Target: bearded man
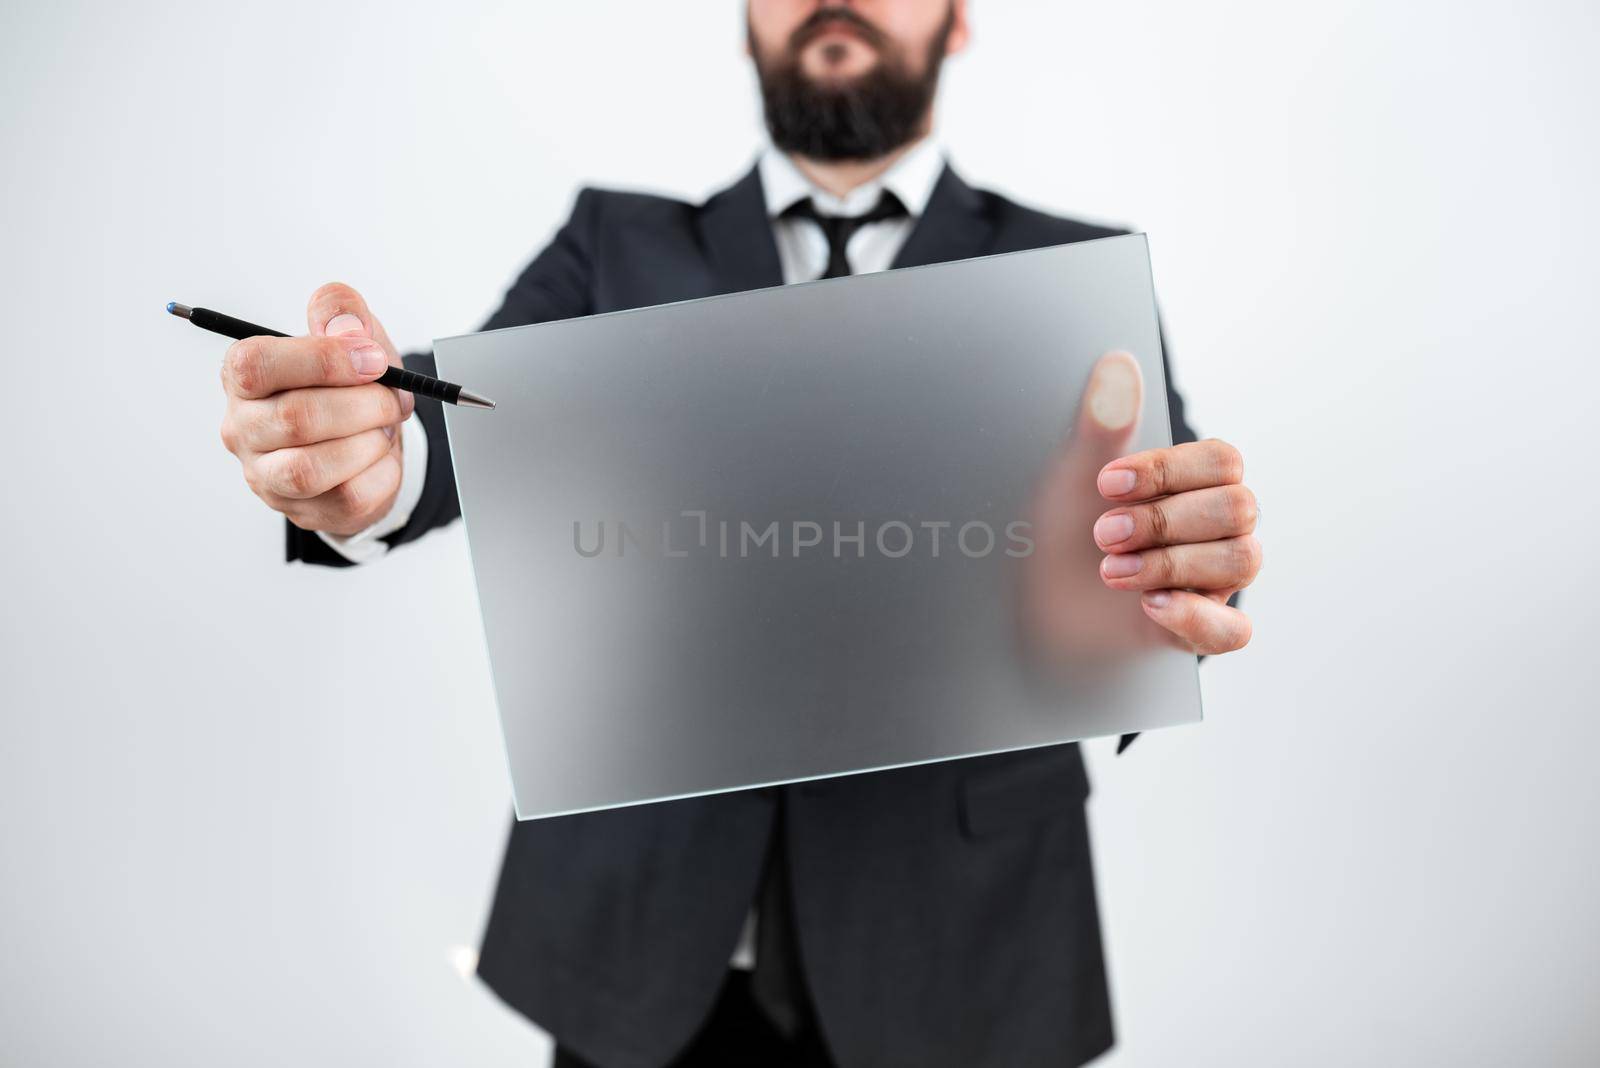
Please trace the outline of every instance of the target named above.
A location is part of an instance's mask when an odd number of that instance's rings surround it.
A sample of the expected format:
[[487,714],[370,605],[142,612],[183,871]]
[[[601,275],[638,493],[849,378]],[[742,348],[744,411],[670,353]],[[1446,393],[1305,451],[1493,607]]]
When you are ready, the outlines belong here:
[[[499,996],[555,1036],[557,1068],[662,1068],[667,1065],[1070,1066],[1092,1059],[1114,1041],[1083,804],[1089,788],[1077,745],[1061,746],[513,824],[477,972]],[[948,166],[933,136],[933,105],[942,61],[966,47],[970,32],[965,0],[750,0],[747,31],[771,143],[750,172],[702,204],[600,189],[581,190],[569,221],[517,279],[486,330],[765,287],[1093,239],[1119,232],[1038,212],[969,186]],[[248,339],[230,348],[223,375],[228,407],[222,434],[258,495],[289,519],[289,559],[336,566],[367,562],[460,515],[440,408],[375,383],[386,366],[402,362],[372,310],[349,286],[327,285],[311,297],[306,338]],[[1196,442],[1179,397],[1168,390],[1174,447],[1120,458],[1097,474],[1107,509],[1081,536],[1101,559],[1098,581],[1141,600],[1145,613],[1195,653],[1226,653],[1249,640],[1249,620],[1228,601],[1259,567],[1254,501],[1242,484],[1239,454],[1221,441]],[[1093,378],[1087,411],[1129,410],[1127,375]],[[404,363],[431,375],[432,356],[418,353]]]

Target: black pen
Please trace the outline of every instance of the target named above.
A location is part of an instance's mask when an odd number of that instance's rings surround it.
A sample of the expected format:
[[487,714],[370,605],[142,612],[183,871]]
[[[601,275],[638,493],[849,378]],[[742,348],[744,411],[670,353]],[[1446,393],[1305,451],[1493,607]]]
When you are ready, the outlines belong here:
[[[493,410],[495,402],[465,389],[461,386],[405,369],[390,366],[375,382],[447,403],[468,407]],[[212,310],[170,302],[166,306],[169,313],[189,321],[195,326],[236,340],[260,336],[284,338],[289,335],[241,320]]]

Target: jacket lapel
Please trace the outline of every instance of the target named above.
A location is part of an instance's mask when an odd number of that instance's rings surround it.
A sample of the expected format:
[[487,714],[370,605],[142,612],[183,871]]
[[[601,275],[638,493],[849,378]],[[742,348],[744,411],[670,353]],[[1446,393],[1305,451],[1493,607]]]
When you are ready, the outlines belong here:
[[894,268],[922,266],[979,256],[990,250],[994,227],[985,214],[981,197],[946,164],[922,215],[892,264]]
[[716,194],[707,201],[699,216],[699,233],[706,259],[711,271],[716,293],[720,294],[782,285],[782,270],[771,226],[766,214],[765,199],[757,167],[752,169],[740,181]]

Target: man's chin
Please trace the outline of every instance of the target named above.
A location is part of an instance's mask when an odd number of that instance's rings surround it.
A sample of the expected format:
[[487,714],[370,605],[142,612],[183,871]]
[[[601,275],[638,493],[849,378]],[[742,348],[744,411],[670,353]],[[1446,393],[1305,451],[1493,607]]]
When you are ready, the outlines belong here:
[[866,75],[852,77],[833,77],[817,79],[805,78],[805,88],[817,97],[840,97],[849,95],[860,88],[868,80]]

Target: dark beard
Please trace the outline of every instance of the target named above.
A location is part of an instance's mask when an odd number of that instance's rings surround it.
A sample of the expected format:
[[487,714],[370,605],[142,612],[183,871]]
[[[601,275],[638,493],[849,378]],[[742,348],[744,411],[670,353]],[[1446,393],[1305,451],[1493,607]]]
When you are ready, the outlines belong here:
[[765,64],[753,39],[751,45],[762,92],[766,125],[776,148],[817,160],[864,160],[882,157],[918,137],[934,98],[948,37],[953,25],[953,9],[928,49],[921,75],[912,72],[902,53],[889,47],[878,30],[848,9],[827,9],[827,18],[851,20],[878,49],[880,58],[874,70],[845,86],[821,86],[809,81],[799,68],[799,53],[823,20],[821,11],[795,31],[781,61]]

